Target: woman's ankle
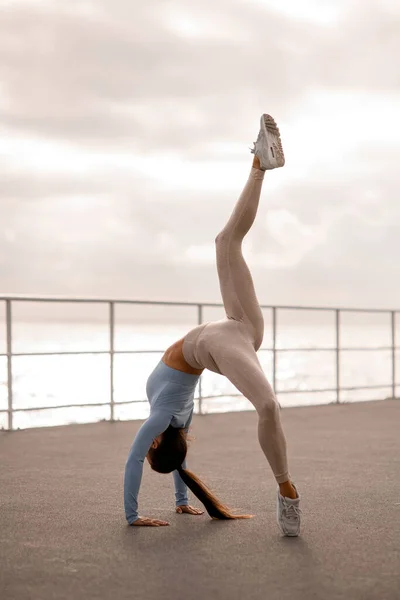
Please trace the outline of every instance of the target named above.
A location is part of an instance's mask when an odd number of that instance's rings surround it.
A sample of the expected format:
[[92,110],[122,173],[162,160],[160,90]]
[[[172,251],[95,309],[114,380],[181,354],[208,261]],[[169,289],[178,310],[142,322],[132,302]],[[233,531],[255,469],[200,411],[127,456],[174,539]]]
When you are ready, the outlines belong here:
[[296,490],[290,481],[288,481],[283,483],[277,484],[279,485],[280,493],[283,497],[286,497],[292,499],[296,499],[298,496]]

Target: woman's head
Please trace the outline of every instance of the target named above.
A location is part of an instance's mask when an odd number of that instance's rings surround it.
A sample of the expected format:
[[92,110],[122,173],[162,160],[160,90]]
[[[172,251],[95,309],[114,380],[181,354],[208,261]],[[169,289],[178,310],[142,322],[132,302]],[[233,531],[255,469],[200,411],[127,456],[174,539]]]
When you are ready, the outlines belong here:
[[187,444],[186,435],[184,429],[175,428],[170,425],[165,432],[155,439],[151,448],[149,449],[147,457],[152,469],[160,473],[169,473],[177,469],[184,462],[187,452]]
[[188,470],[181,468],[187,453],[187,439],[184,429],[175,428],[170,425],[166,431],[155,439],[152,446],[149,450],[147,457],[152,469],[160,473],[168,473],[177,470],[184,482],[192,492],[202,503],[211,517],[215,519],[237,519],[252,518],[252,515],[234,515],[229,507],[221,503],[212,492],[195,474]]

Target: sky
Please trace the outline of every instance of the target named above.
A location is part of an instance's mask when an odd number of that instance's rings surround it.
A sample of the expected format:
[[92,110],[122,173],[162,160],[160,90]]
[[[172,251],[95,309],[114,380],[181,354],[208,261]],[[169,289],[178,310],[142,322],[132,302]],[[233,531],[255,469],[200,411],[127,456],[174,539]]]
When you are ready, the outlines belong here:
[[392,0],[193,0],[189,2],[151,0],[0,0],[0,294],[87,296],[157,300],[220,302],[215,260],[215,236],[224,225],[248,177],[252,159],[249,148],[257,135],[261,113],[272,113],[280,128],[286,159],[285,168],[266,173],[257,219],[243,246],[261,304],[400,308],[400,114],[400,4]]

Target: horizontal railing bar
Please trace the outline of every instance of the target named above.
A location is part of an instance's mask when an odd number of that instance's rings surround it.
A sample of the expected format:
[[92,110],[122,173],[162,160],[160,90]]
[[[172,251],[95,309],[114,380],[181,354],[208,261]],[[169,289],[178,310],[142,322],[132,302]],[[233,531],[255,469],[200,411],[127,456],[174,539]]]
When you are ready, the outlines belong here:
[[[307,389],[303,390],[299,389],[283,390],[276,390],[275,392],[276,394],[303,393],[307,393],[330,392],[335,392],[338,390],[335,388],[329,388],[325,389]],[[388,383],[388,384],[377,385],[367,386],[341,387],[340,386],[339,391],[354,391],[366,389],[375,389],[390,388],[392,384]]]
[[[111,354],[110,350],[104,350],[100,351],[70,351],[48,352],[37,352],[15,353],[12,354],[13,357],[44,356],[82,355],[107,355]],[[122,350],[120,351],[114,350],[114,354],[162,354],[166,351],[165,350]],[[8,355],[0,354],[0,357]]]
[[[211,400],[225,397],[230,398],[236,398],[243,397],[243,395],[239,393],[230,393],[222,396],[220,395],[202,396],[203,399],[206,399]],[[326,389],[318,390],[304,390],[304,392],[328,392],[335,391],[336,393],[336,387],[334,390],[330,389],[324,390]],[[287,391],[275,392],[276,394],[295,393],[301,392],[301,390],[291,390]]]
[[15,357],[41,356],[52,356],[75,355],[99,355],[110,354],[110,350],[106,350],[102,351],[70,351],[48,352],[35,352],[17,353],[13,353],[12,356]]
[[[275,391],[275,394],[301,393],[305,393],[332,392],[336,392],[336,388],[326,388],[324,389],[309,389],[301,390],[297,389],[285,390],[279,390]],[[389,384],[384,384],[368,386],[340,387],[340,391],[354,391],[366,389],[378,389],[391,388],[391,383],[387,383]],[[244,395],[239,393],[237,394],[226,394],[223,396],[220,395],[216,396],[206,396],[209,398],[214,398],[235,396],[239,397]]]
[[[385,351],[392,350],[392,346],[389,346],[385,347],[348,347],[340,348],[340,351],[355,351],[359,352],[366,351]],[[399,348],[395,348],[395,350],[398,349],[400,350],[400,346]]]
[[[278,352],[293,352],[322,351],[336,351],[336,348],[324,348],[320,347],[300,348],[279,348],[277,347],[275,351]],[[341,347],[339,351],[375,351],[392,350],[392,345],[387,347]],[[260,348],[259,351],[265,350],[266,351],[274,351],[271,349],[265,348]],[[400,347],[395,347],[395,350],[400,350]]]
[[[75,355],[101,355],[110,354],[110,350],[94,351],[70,351],[48,352],[36,352],[14,353],[11,355],[14,357],[43,356],[52,356]],[[122,350],[120,351],[114,350],[114,354],[142,354],[163,353],[165,352],[165,348],[164,350]],[[8,355],[0,354],[0,357]]]
[[[90,350],[86,351],[69,351],[47,352],[34,352],[12,353],[12,357],[44,356],[82,355],[105,355],[110,354],[110,350],[103,350],[99,351],[95,350]],[[335,348],[328,348],[312,347],[310,348],[276,348],[275,352],[306,352],[313,351],[332,352],[336,350]],[[114,350],[114,354],[163,354],[166,349],[160,349],[158,350]],[[340,348],[341,351],[385,351],[392,350],[391,346],[386,347],[373,347],[369,348],[349,347]],[[273,352],[273,348],[260,348],[259,352],[263,351],[268,352]],[[5,357],[8,355],[0,352],[0,357]],[[400,350],[400,346],[396,346],[394,350]]]
[[[74,404],[36,407],[30,407],[14,408],[12,412],[29,412],[47,410],[51,410],[71,408],[87,408],[94,407],[109,406],[109,402],[105,403],[94,403]],[[324,388],[320,389],[309,389],[301,390],[297,389],[285,390],[277,390],[275,394],[287,394],[291,393],[295,394],[302,393],[317,393],[336,392],[336,388]],[[341,387],[339,391],[354,391],[366,389],[382,389],[391,387],[391,383],[386,384],[367,386]],[[243,395],[239,393],[228,393],[230,394],[218,395],[212,395],[202,396],[203,399],[216,399],[226,397],[243,397]],[[134,400],[118,402],[115,402],[115,406],[119,406],[131,404],[139,404],[148,402],[148,399]],[[0,413],[5,413],[10,412],[6,409],[1,409]],[[195,400],[199,400],[196,397]]]
[[358,308],[350,308],[344,307],[346,308],[340,308],[340,307],[336,309],[342,312],[368,313],[387,313],[398,312],[398,310],[382,309],[378,309]]
[[[294,352],[321,351],[336,351],[336,348],[324,348],[320,347],[300,348],[282,348],[276,347],[275,352]],[[273,349],[265,348],[260,348],[259,351],[269,351],[273,352]]]
[[[54,303],[94,304],[92,303],[103,304],[108,304],[111,302],[115,304],[147,305],[164,306],[191,306],[195,307],[202,303],[193,302],[165,301],[150,301],[128,300],[119,300],[96,298],[78,298],[48,297],[30,297],[20,296],[7,297],[0,297],[0,301],[9,300],[13,302],[28,302],[45,303],[49,302]],[[224,306],[221,304],[215,304],[215,306]]]
[[[95,407],[105,406],[109,406],[109,402],[104,403],[84,404],[75,404],[65,405],[51,406],[29,407],[13,408],[13,412],[23,412],[47,410],[51,410],[69,408],[83,408],[92,406]],[[2,410],[1,412],[9,412],[6,410]]]
[[380,385],[374,384],[376,385],[361,386],[341,387],[340,389],[344,391],[354,391],[360,389],[380,389],[388,387],[391,387],[391,383],[387,383],[389,384],[378,384]]
[[[336,388],[328,388],[324,389],[318,389],[296,390],[298,389],[275,391],[276,394],[301,393],[305,393],[330,392],[336,392]],[[379,385],[375,386],[367,386],[345,387],[339,389],[342,391],[355,391],[361,389],[377,389],[390,388],[392,384],[388,383],[388,384]],[[244,394],[236,393],[228,393],[223,395],[219,395],[203,396],[203,399],[215,399],[225,397],[242,397]]]
[[[9,300],[13,302],[35,302],[80,303],[101,303],[108,304],[112,302],[116,304],[147,305],[162,306],[189,306],[196,307],[200,305],[204,307],[223,307],[223,303],[195,302],[161,301],[133,300],[126,299],[94,298],[76,298],[54,297],[17,296],[19,295],[9,296],[0,296],[0,301],[4,301]],[[400,309],[390,309],[335,307],[307,306],[275,305],[260,305],[263,309],[296,310],[331,311],[339,310],[344,312],[373,313],[385,313],[400,312]]]
[[[298,389],[282,390],[276,390],[275,393],[276,395],[281,394],[287,394],[291,393],[295,394],[302,393],[316,393],[337,392],[336,388],[325,388],[321,389],[308,389],[302,390]],[[355,391],[365,389],[377,389],[390,388],[392,384],[388,384],[372,386],[366,386],[344,387],[340,388],[340,391]],[[209,396],[203,396],[203,398],[211,399],[215,399],[223,397],[240,397],[244,395],[237,393],[229,393],[229,394]]]
[[[51,406],[29,407],[13,408],[13,412],[29,412],[47,410],[51,410],[71,408],[86,408],[93,407],[110,406],[110,401],[105,403],[91,403],[77,404],[57,405]],[[133,400],[129,401],[115,402],[115,406],[122,405],[132,404],[136,404],[148,402],[148,400]],[[9,411],[6,409],[4,410],[0,410],[0,413],[6,413]]]

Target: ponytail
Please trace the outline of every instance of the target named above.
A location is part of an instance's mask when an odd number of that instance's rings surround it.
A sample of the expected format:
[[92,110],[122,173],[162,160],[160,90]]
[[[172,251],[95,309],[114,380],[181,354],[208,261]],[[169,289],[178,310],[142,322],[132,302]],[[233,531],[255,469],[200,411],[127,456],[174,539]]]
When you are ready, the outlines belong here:
[[207,486],[192,472],[179,466],[177,469],[181,478],[188,487],[204,506],[210,516],[214,519],[220,519],[224,520],[229,519],[246,519],[253,518],[253,515],[235,515],[229,507],[221,503]]
[[180,476],[186,485],[205,507],[209,515],[214,519],[248,519],[253,517],[253,515],[235,515],[229,507],[221,503],[212,492],[192,471],[181,468],[187,454],[187,439],[186,434],[183,428],[175,428],[170,425],[163,434],[160,444],[155,448],[150,448],[147,456],[152,469],[157,472],[162,473],[170,473],[177,469]]

